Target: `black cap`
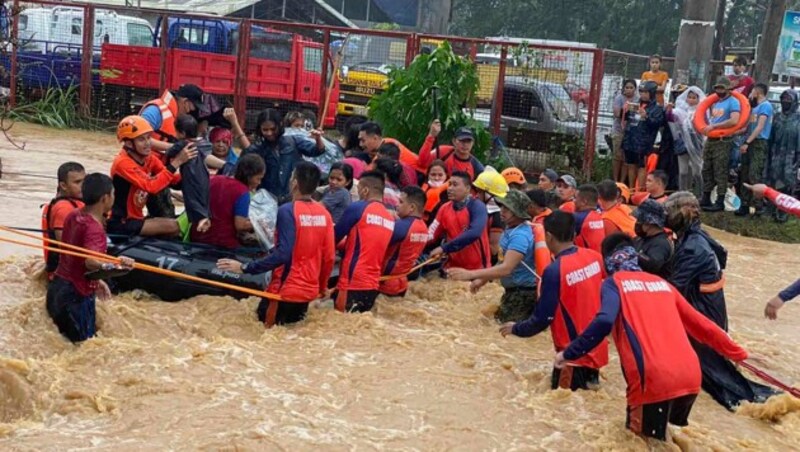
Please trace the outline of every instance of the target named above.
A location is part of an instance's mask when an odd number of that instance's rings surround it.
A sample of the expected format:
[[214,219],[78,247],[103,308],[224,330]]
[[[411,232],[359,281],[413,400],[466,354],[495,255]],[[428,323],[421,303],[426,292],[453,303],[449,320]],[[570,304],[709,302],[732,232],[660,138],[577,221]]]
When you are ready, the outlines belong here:
[[181,85],[175,94],[178,97],[186,98],[192,102],[198,110],[200,109],[203,104],[203,90],[196,85],[192,84],[185,84]]
[[455,135],[455,139],[458,140],[469,139],[474,140],[475,138],[473,131],[470,128],[466,127],[461,127],[456,131]]

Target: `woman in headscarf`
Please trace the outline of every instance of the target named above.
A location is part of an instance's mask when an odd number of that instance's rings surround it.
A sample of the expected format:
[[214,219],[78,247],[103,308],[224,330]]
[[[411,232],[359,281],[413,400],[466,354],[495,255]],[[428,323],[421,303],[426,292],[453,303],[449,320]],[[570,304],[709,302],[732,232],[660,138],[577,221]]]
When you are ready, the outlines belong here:
[[[785,90],[780,97],[781,110],[775,116],[771,133],[768,144],[768,152],[764,183],[787,195],[792,195],[797,185],[798,173],[798,165],[800,161],[800,113],[798,113],[798,104],[799,98],[797,92],[793,90]],[[771,207],[773,217],[776,221],[783,222],[787,221],[788,217],[786,213]]]
[[[724,247],[708,235],[701,227],[699,202],[693,194],[682,190],[671,195],[665,204],[667,212],[667,225],[678,237],[673,258],[670,281],[695,309],[714,322],[723,330],[728,331],[728,321],[724,291],[724,278],[723,271],[726,265],[727,253]],[[776,393],[769,388],[748,380],[737,371],[733,364],[709,347],[692,340],[693,346],[700,360],[703,376],[702,387],[720,404],[732,410],[743,401],[762,402]]]
[[678,158],[679,172],[679,190],[684,191],[692,191],[696,195],[700,195],[702,190],[702,167],[703,163],[702,154],[705,137],[696,131],[693,125],[693,120],[697,107],[706,97],[704,92],[698,86],[690,86],[677,99],[673,108],[667,107],[667,120],[674,139],[674,149]]

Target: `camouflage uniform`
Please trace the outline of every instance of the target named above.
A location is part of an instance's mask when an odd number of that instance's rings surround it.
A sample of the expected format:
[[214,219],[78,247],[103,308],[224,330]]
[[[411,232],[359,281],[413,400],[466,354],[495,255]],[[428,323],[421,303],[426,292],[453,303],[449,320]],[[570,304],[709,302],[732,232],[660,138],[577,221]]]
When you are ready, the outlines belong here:
[[[763,182],[763,175],[768,151],[767,140],[761,139],[756,139],[749,145],[746,153],[741,156],[741,182],[753,185]],[[754,202],[752,191],[745,189],[740,191],[741,195],[742,205],[759,208],[763,205],[762,199]]]
[[703,163],[702,176],[704,185],[703,190],[704,193],[711,193],[716,185],[718,197],[724,198],[727,190],[728,183],[730,151],[732,141],[729,137],[722,139],[708,139],[705,144],[703,150]]

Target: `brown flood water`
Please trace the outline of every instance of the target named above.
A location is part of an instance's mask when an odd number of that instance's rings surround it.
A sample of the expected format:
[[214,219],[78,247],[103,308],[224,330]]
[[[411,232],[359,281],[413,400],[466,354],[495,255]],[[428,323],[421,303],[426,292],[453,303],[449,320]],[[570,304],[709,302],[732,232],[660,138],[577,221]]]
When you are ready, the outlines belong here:
[[[374,313],[350,316],[316,308],[302,325],[265,331],[254,317],[255,298],[239,302],[225,298],[201,297],[175,304],[158,302],[144,294],[124,294],[98,306],[98,337],[76,347],[61,338],[44,309],[45,284],[33,275],[41,260],[29,249],[0,245],[0,424],[0,450],[164,450],[376,450],[570,450],[644,450],[649,445],[624,429],[624,384],[615,351],[602,374],[602,388],[595,393],[548,390],[553,351],[549,333],[533,339],[501,338],[495,323],[484,315],[492,312],[502,290],[492,285],[472,297],[463,284],[434,280],[413,284],[405,301],[379,300]],[[789,303],[774,323],[762,318],[763,303],[800,274],[800,248],[714,233],[731,252],[727,294],[732,335],[751,352],[765,358],[764,369],[793,385],[800,387],[800,306]],[[800,442],[800,401],[783,395],[764,406],[746,407],[734,415],[701,393],[686,429],[674,430],[675,443],[650,444],[659,450],[798,450]],[[80,132],[62,132],[18,123],[12,134],[27,141],[27,151],[12,150],[7,143],[0,143],[4,171],[53,175],[59,163],[74,158],[91,170],[107,171],[117,148],[112,136]],[[54,193],[55,180],[6,175],[0,181],[0,224],[39,228],[39,207]]]

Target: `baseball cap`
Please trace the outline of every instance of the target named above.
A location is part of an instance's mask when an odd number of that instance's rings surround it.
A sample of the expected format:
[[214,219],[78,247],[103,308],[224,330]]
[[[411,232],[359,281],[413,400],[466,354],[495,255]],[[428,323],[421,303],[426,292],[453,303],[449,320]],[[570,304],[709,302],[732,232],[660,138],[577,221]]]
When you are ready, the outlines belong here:
[[566,174],[561,176],[555,181],[558,182],[562,182],[569,186],[573,188],[577,188],[578,186],[576,179],[573,176]]
[[726,76],[722,76],[717,79],[717,80],[713,87],[714,88],[721,87],[725,89],[730,89],[731,87],[731,82]]
[[543,171],[542,174],[546,176],[548,180],[553,181],[551,182],[556,182],[559,177],[556,171],[548,168]]
[[524,220],[530,220],[531,218],[527,211],[531,204],[530,198],[524,193],[515,189],[510,189],[504,198],[495,198],[496,203],[507,208],[517,217]]
[[470,128],[466,127],[461,127],[456,131],[455,136],[454,136],[456,140],[470,139],[474,140],[475,138],[473,131]]
[[177,97],[182,97],[187,99],[191,101],[195,106],[199,110],[203,104],[203,90],[196,85],[192,84],[185,84],[180,86],[176,93],[175,93]]

